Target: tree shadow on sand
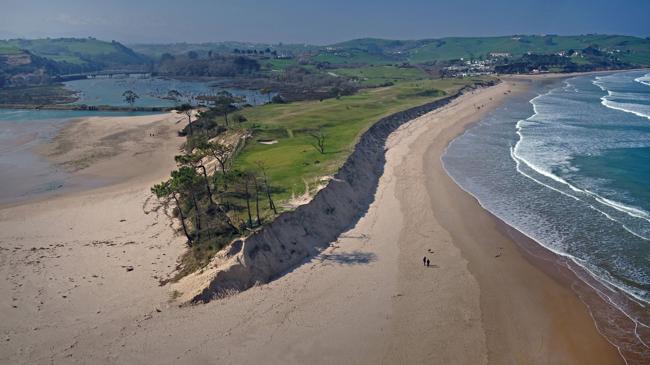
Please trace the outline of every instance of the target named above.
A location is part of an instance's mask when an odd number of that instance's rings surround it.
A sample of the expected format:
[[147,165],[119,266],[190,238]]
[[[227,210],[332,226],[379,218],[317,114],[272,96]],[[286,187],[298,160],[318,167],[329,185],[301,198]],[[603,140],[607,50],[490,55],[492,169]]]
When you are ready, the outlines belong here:
[[331,262],[340,264],[345,265],[355,265],[368,264],[377,260],[377,256],[373,253],[369,252],[353,251],[354,252],[344,253],[322,254],[319,258],[321,262]]

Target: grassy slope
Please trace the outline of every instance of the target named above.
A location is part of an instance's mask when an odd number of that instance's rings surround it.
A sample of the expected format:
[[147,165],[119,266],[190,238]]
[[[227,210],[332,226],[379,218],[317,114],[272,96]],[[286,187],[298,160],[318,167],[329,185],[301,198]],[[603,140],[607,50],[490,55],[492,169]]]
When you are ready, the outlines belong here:
[[[372,89],[338,99],[327,99],[322,102],[315,101],[284,104],[271,104],[247,108],[241,111],[248,119],[241,127],[253,130],[253,136],[235,159],[234,168],[259,172],[257,162],[262,161],[266,166],[273,190],[273,198],[279,210],[287,209],[282,206],[294,195],[303,194],[306,180],[312,189],[321,177],[334,174],[342,165],[352,151],[360,135],[374,123],[384,116],[443,97],[444,93],[451,94],[474,81],[469,79],[446,79],[403,82],[390,87]],[[211,258],[233,237],[229,236],[217,236],[195,243],[181,259],[182,268],[172,280],[176,280],[207,265]],[[312,140],[307,131],[322,125],[327,136],[326,153],[321,155],[312,145]],[[241,208],[228,213],[237,222],[246,222],[245,200],[230,194],[227,202]],[[260,214],[264,224],[271,222],[275,217],[270,210],[263,196],[260,202]],[[260,144],[259,140],[278,140],[277,144],[268,145]],[[222,117],[218,117],[218,122],[222,123]],[[252,201],[253,216],[255,209]]]
[[[266,69],[271,70],[283,70],[291,66],[296,65],[299,63],[294,59],[269,59],[267,60],[261,60],[259,61],[262,66]],[[267,63],[271,65],[271,68],[267,67]]]
[[190,51],[194,51],[200,54],[205,54],[209,51],[216,53],[230,53],[235,49],[246,50],[250,49],[261,50],[268,48],[278,51],[280,53],[290,53],[299,54],[304,52],[318,49],[319,47],[310,45],[294,44],[274,44],[258,43],[236,42],[210,42],[206,43],[179,43],[157,44],[129,44],[130,48],[137,52],[154,58],[158,58],[165,53],[169,53],[173,55],[184,54]]
[[366,86],[376,86],[386,84],[387,82],[391,82],[395,83],[403,81],[411,81],[428,79],[429,75],[420,69],[416,68],[403,68],[391,66],[368,66],[370,67],[358,68],[339,68],[333,71],[335,74],[358,79],[361,85]]
[[650,39],[627,36],[605,35],[550,36],[535,36],[471,37],[461,38],[455,37],[414,41],[391,41],[379,39],[362,39],[350,41],[334,45],[339,51],[338,55],[323,51],[316,59],[329,61],[334,64],[349,63],[368,63],[377,64],[394,63],[398,60],[414,63],[424,63],[436,60],[445,60],[476,57],[484,56],[491,52],[506,52],[518,57],[526,52],[541,53],[551,53],[571,49],[583,49],[591,45],[596,45],[601,48],[613,50],[617,49],[621,50],[620,57],[623,61],[631,62],[637,64],[650,65]]
[[[570,49],[582,49],[590,45],[597,45],[604,49],[621,49],[620,58],[624,61],[650,66],[650,39],[627,36],[606,35],[550,36],[509,36],[480,38],[476,37],[460,38],[456,37],[411,41],[402,41],[366,38],[349,41],[333,45],[336,50],[326,50],[321,47],[305,45],[274,45],[241,43],[235,42],[197,44],[133,45],[134,50],[156,57],[165,52],[176,53],[185,53],[190,50],[224,52],[228,52],[235,48],[260,50],[268,47],[276,50],[296,54],[320,50],[313,58],[314,61],[325,61],[336,65],[355,64],[365,64],[382,65],[405,62],[420,63],[442,60],[483,56],[491,52],[507,52],[516,56],[527,52],[550,53]],[[119,52],[115,44],[90,38],[80,39],[58,39],[12,40],[4,41],[0,40],[0,54],[16,53],[18,49],[26,49],[38,55],[57,61],[66,61],[72,63],[84,63],[77,55],[81,54],[95,56]],[[288,62],[278,61],[277,68],[285,68]],[[272,60],[275,69],[277,60]]]
[[90,38],[62,38],[58,39],[41,39],[25,40],[21,39],[5,40],[0,40],[0,54],[4,48],[25,49],[39,56],[50,59],[57,62],[67,62],[75,64],[82,64],[86,62],[79,56],[81,55],[95,58],[107,55],[117,55],[125,53],[115,44]]
[[515,55],[521,55],[529,51],[536,53],[550,53],[571,48],[580,49],[585,48],[589,43],[583,45],[575,39],[570,38],[548,37],[522,37],[519,39],[512,37],[492,37],[488,38],[448,38],[435,42],[430,43],[411,51],[409,58],[412,62],[425,62],[432,59],[448,59],[467,58],[484,56],[491,52],[506,52]]
[[[243,169],[256,169],[256,161],[263,161],[267,167],[273,185],[282,190],[274,198],[279,201],[286,200],[294,193],[298,195],[304,192],[304,181],[308,181],[311,186],[318,178],[335,173],[351,152],[359,136],[377,120],[392,113],[432,101],[442,96],[431,96],[433,90],[443,90],[449,94],[470,83],[468,79],[453,79],[448,80],[426,80],[400,83],[394,86],[363,91],[355,95],[322,101],[299,102],[288,104],[272,104],[246,109],[242,112],[249,120],[243,125],[254,130],[254,137],[236,159],[235,167]],[[313,138],[309,136],[308,130],[323,126],[327,137],[325,154],[321,154],[312,146]],[[277,140],[278,144],[266,145],[257,142],[266,139]],[[429,96],[422,95],[429,91]]]
[[358,64],[384,65],[394,63],[399,63],[399,59],[381,54],[373,53],[369,53],[362,50],[354,49],[345,49],[337,52],[322,52],[312,58],[313,60],[319,62],[328,62],[335,65]]
[[8,55],[19,54],[22,52],[19,48],[9,44],[5,44],[1,42],[0,43],[0,55]]

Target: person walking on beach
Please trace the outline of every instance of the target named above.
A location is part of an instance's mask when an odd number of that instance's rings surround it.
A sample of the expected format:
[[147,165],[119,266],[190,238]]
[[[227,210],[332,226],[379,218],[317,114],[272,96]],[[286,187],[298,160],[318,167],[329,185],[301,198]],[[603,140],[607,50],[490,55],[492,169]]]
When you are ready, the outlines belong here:
[[423,258],[423,266],[426,266],[427,262],[427,258],[425,255]]
[[430,265],[430,261],[427,257],[426,262],[426,266],[429,267]]

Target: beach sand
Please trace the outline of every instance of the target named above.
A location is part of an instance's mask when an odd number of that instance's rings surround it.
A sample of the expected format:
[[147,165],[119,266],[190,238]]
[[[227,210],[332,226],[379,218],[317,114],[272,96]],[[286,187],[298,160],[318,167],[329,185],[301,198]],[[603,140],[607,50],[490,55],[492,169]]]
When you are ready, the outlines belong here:
[[[177,147],[173,119],[160,123],[171,128],[154,149],[139,162],[132,151],[103,157],[78,173],[113,175],[106,168],[126,167],[119,156],[142,165],[125,168],[126,179],[109,187],[57,197],[0,210],[0,290],[7,294],[0,299],[0,316],[5,319],[0,327],[0,363],[196,364],[221,363],[368,364],[372,363],[491,364],[623,364],[616,350],[597,331],[586,308],[568,287],[544,274],[507,235],[503,225],[479,206],[476,200],[458,188],[445,173],[439,158],[450,141],[513,92],[525,88],[525,80],[510,81],[465,95],[449,105],[410,122],[391,135],[387,145],[387,162],[374,201],[365,215],[324,252],[272,282],[208,304],[178,307],[168,286],[158,287],[158,280],[170,274],[182,249],[182,240],[169,226],[168,219],[147,192],[151,184],[167,175],[173,166],[173,149]],[[431,259],[431,268],[421,265],[425,255]],[[77,136],[71,128],[67,136]]]
[[177,258],[185,246],[168,226],[170,221],[149,193],[151,185],[164,179],[174,167],[173,156],[178,153],[182,138],[177,137],[179,117],[169,114],[130,117],[94,117],[69,123],[52,143],[41,147],[37,150],[52,161],[75,173],[74,179],[102,180],[102,188],[61,193],[27,202],[10,204],[0,208],[0,303],[0,363],[50,363],[50,359],[58,359],[58,363],[69,363],[65,356],[75,348],[78,338],[91,329],[106,331],[120,325],[113,317],[141,319],[141,312],[154,310],[155,306],[167,299],[167,289],[159,287],[157,278],[166,278],[175,268]]

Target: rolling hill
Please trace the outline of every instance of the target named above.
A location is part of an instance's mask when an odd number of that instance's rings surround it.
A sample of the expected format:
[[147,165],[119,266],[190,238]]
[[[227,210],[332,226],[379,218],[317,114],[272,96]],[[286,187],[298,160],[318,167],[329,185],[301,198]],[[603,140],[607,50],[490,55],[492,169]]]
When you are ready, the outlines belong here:
[[27,51],[32,54],[57,63],[67,63],[73,65],[78,65],[87,68],[95,68],[116,67],[132,65],[144,65],[149,61],[145,56],[138,54],[129,48],[116,41],[108,42],[91,38],[63,38],[53,39],[48,38],[31,40],[23,39],[0,40],[0,54],[6,54],[17,53],[21,51]]
[[650,39],[629,36],[611,35],[587,35],[569,36],[547,35],[517,35],[513,36],[487,37],[451,37],[447,38],[403,41],[367,38],[344,42],[332,45],[322,50],[316,57],[333,63],[350,63],[361,62],[386,63],[398,61],[417,64],[465,58],[478,58],[485,57],[492,53],[507,53],[514,57],[530,53],[547,54],[571,50],[580,50],[591,46],[607,51],[615,52],[623,62],[638,65],[650,65]]
[[616,57],[620,62],[636,66],[650,66],[650,39],[630,36],[589,34],[572,36],[548,35],[521,35],[486,37],[450,37],[435,39],[409,40],[393,40],[373,38],[362,38],[325,46],[304,45],[262,44],[239,42],[152,44],[136,44],[130,46],[136,51],[157,60],[165,53],[176,55],[195,52],[201,57],[206,57],[210,54],[220,54],[231,53],[235,50],[248,51],[270,48],[280,54],[290,56],[282,58],[283,67],[293,64],[306,63],[316,64],[327,63],[336,67],[342,67],[366,65],[383,65],[404,63],[417,64],[429,64],[440,61],[487,58],[491,53],[507,54],[513,59],[530,53],[537,54],[551,54],[573,50],[577,51],[592,47]]
[[52,76],[96,71],[107,69],[127,69],[131,70],[146,69],[150,63],[149,58],[139,54],[119,43],[114,41],[110,42],[101,41],[93,38],[66,38],[52,39],[48,38],[31,40],[23,39],[0,40],[0,87],[7,86],[20,86],[48,84]]

